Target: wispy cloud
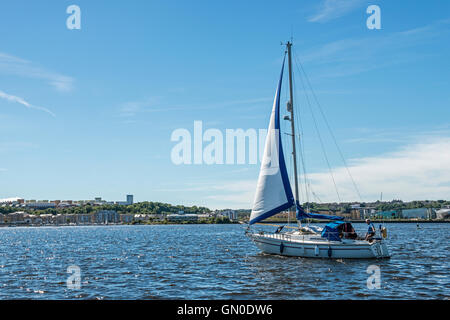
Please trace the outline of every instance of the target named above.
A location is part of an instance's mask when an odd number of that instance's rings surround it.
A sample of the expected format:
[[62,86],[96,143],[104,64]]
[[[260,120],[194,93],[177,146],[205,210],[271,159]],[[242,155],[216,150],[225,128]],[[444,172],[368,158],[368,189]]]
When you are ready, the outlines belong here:
[[35,149],[39,147],[37,144],[28,142],[14,141],[7,140],[5,141],[0,141],[0,152],[6,153],[10,153],[12,152],[16,153],[20,151],[32,149]]
[[209,104],[202,103],[197,105],[191,104],[182,105],[176,104],[172,104],[168,101],[164,101],[164,97],[153,97],[140,100],[130,101],[122,104],[119,108],[119,114],[123,117],[133,117],[139,114],[154,112],[171,112],[181,110],[208,110],[216,108],[219,108],[248,105],[246,106],[257,105],[263,103],[271,102],[273,98],[254,98],[216,102],[212,102]]
[[159,108],[161,102],[161,97],[150,97],[152,98],[148,98],[141,100],[131,101],[123,103],[119,108],[119,112],[121,116],[126,117],[131,117],[135,116],[140,113],[150,111],[156,108]]
[[0,98],[7,100],[7,101],[20,104],[26,107],[26,108],[33,109],[45,112],[53,116],[53,117],[57,117],[56,116],[53,112],[48,109],[44,107],[36,106],[29,103],[22,98],[20,97],[8,94],[0,90]]
[[[428,57],[432,53],[420,53],[414,49],[445,38],[446,39],[450,33],[450,22],[448,19],[436,21],[427,25],[403,31],[388,33],[381,33],[375,36],[359,38],[351,38],[336,40],[316,47],[304,52],[299,55],[300,60],[316,68],[323,68],[324,72],[319,72],[325,77],[338,77],[351,75],[402,63],[407,63]],[[440,55],[437,51],[434,55]]]
[[309,22],[318,22],[322,23],[330,21],[343,16],[348,13],[352,11],[360,6],[364,3],[364,0],[324,0],[319,7],[318,12],[308,19]]
[[32,78],[41,79],[45,81],[50,85],[55,88],[59,91],[71,91],[73,88],[74,79],[71,77],[59,74],[51,71],[27,60],[4,53],[0,52],[0,73],[11,75],[19,76],[28,78]]

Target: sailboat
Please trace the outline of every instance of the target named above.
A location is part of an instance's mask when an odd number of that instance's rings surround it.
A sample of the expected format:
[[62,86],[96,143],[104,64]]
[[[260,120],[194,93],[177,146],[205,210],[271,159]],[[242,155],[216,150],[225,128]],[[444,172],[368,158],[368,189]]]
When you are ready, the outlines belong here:
[[[275,94],[261,166],[254,201],[246,234],[263,253],[312,258],[359,258],[363,259],[376,258],[389,258],[390,254],[384,238],[387,232],[382,232],[380,237],[374,237],[368,240],[358,237],[350,222],[343,221],[343,217],[319,214],[305,210],[300,204],[299,199],[296,153],[292,78],[292,43],[287,41],[280,77]],[[290,117],[284,118],[291,122],[292,148],[294,171],[295,198],[292,190],[286,167],[280,131],[280,97],[286,53],[288,57],[290,97],[287,107]],[[278,227],[275,232],[252,230],[253,225],[283,211],[288,210],[294,207],[296,211],[296,217],[299,222],[298,227],[291,231],[283,232],[283,226]],[[305,219],[319,219],[331,221],[323,227],[310,225],[302,226],[300,222]]]

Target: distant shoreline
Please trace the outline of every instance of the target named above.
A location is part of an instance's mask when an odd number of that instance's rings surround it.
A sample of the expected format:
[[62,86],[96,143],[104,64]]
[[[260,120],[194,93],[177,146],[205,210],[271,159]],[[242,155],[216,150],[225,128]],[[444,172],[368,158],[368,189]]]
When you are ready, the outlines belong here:
[[122,223],[94,224],[96,223],[88,224],[0,224],[0,228],[19,227],[72,227],[95,226],[105,226],[103,227],[112,226],[144,226],[149,225],[147,226],[154,225],[211,225],[239,224],[238,220],[234,222],[224,222],[220,223],[210,222],[178,222],[153,223]]
[[[430,223],[450,223],[450,219],[442,220],[427,220],[429,219],[421,220],[400,219],[384,220],[371,219],[371,222],[376,223]],[[288,220],[265,220],[267,221],[262,221],[258,223],[264,223],[268,224],[273,223],[288,223]],[[353,223],[365,223],[365,220],[343,220],[345,221]],[[313,223],[321,223],[330,222],[328,221],[323,221],[313,220]],[[289,222],[296,222],[296,220],[292,220]]]
[[[208,225],[241,224],[248,224],[248,222],[240,221],[234,221],[230,222],[215,223],[207,222],[187,222],[183,223],[177,222],[153,223],[120,223],[98,224],[30,224],[0,224],[0,228],[28,227],[75,227],[98,226],[143,226],[166,225]],[[445,220],[371,220],[371,222],[375,223],[410,223],[414,224],[421,223],[450,223],[450,220]],[[286,220],[267,221],[268,220],[257,223],[260,224],[286,224],[290,221],[291,224],[297,222],[294,220],[288,221]],[[365,220],[344,220],[353,223],[365,223]],[[310,223],[327,223],[331,221],[319,221],[315,220]]]

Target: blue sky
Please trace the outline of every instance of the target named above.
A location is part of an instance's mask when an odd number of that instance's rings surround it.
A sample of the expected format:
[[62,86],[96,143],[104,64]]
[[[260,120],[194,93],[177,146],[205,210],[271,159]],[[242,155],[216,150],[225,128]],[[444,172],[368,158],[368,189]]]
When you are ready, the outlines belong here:
[[[171,162],[171,151],[175,144],[169,139],[174,129],[183,128],[192,131],[194,120],[202,120],[204,129],[267,128],[272,101],[284,51],[280,43],[293,36],[296,54],[302,62],[365,201],[377,200],[382,191],[384,199],[448,199],[450,194],[450,3],[446,1],[384,1],[340,0],[298,1],[240,1],[7,1],[0,6],[0,198],[20,196],[29,199],[91,199],[99,195],[108,200],[122,200],[127,193],[134,194],[137,201],[152,200],[187,205],[204,205],[213,208],[251,208],[260,165],[176,165]],[[305,161],[315,193],[324,201],[338,201],[305,105],[305,97],[299,92],[297,98],[304,125]],[[333,142],[324,130],[325,145],[342,201],[360,200],[349,181]],[[68,30],[66,7],[76,3],[81,9],[81,30]],[[376,3],[381,9],[381,30],[368,30],[366,7]]]

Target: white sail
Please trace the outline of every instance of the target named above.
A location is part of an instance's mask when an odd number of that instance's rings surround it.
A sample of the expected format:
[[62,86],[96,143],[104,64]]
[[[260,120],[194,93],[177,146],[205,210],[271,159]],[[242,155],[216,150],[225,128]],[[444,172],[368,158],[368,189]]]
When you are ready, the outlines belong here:
[[250,224],[255,223],[278,213],[291,207],[294,203],[293,196],[286,169],[281,141],[279,112],[280,104],[280,95],[284,65],[284,61],[280,78],[276,92],[271,115],[260,172],[258,180],[254,202],[250,218]]

